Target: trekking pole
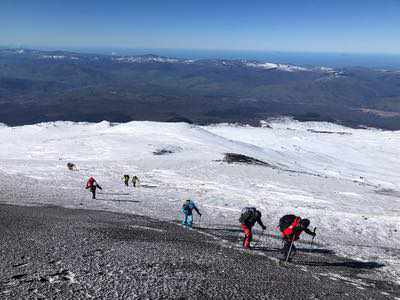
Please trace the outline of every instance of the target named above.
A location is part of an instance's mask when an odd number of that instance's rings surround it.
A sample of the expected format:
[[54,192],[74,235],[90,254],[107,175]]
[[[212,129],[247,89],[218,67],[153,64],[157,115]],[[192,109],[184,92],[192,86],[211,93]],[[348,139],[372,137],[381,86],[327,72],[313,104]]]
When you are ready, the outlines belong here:
[[264,230],[263,228],[260,238],[261,240],[261,237],[265,236],[264,235]]
[[[314,227],[313,232],[314,234],[312,238],[311,245],[310,253],[311,253],[313,248],[315,235],[316,229],[316,227]],[[308,257],[308,262],[310,262],[311,258],[310,258],[311,256],[312,255],[308,256],[309,258]]]
[[315,234],[317,227],[314,227],[313,233],[314,233],[311,244],[312,247],[314,243]]
[[290,247],[288,253],[288,254],[286,258],[285,263],[287,263],[289,259],[291,252],[294,240],[294,236],[293,236]]

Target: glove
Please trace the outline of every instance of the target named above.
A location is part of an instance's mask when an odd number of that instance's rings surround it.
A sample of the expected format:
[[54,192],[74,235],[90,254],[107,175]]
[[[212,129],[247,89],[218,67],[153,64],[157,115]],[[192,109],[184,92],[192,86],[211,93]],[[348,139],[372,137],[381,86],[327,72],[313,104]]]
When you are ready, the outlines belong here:
[[312,236],[315,237],[316,235],[316,233],[314,232],[312,232]]
[[200,218],[202,215],[200,212],[199,214]]

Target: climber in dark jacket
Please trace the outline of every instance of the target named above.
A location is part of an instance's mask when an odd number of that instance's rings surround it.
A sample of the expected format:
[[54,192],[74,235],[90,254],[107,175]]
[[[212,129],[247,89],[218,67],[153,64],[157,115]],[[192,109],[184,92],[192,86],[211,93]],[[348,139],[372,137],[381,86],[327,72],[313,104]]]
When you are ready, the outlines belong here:
[[252,240],[253,235],[252,232],[252,228],[255,224],[257,222],[265,231],[266,227],[262,222],[261,220],[261,216],[262,216],[260,211],[253,207],[247,207],[242,210],[242,212],[239,221],[241,223],[241,227],[245,234],[245,237],[243,241],[243,247],[246,249],[250,249],[250,243]]
[[300,236],[303,231],[312,236],[315,237],[316,234],[308,229],[310,222],[308,219],[302,219],[298,216],[292,215],[285,215],[280,219],[279,224],[279,228],[281,232],[282,237],[284,241],[284,246],[282,252],[286,259],[291,246],[292,247],[291,256],[293,256],[296,250],[294,242],[298,240]]
[[135,187],[139,184],[140,180],[139,180],[138,176],[134,175],[133,177],[132,175],[132,183],[133,187]]
[[128,186],[129,186],[129,179],[130,179],[129,175],[126,174],[122,176],[122,180],[123,180],[125,185]]

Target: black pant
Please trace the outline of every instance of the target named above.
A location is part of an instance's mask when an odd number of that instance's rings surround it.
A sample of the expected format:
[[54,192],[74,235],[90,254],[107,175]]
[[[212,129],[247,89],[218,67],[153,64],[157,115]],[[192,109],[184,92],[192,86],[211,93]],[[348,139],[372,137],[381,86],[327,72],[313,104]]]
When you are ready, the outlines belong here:
[[[284,240],[284,246],[282,250],[283,258],[286,259],[289,253],[289,252],[292,242],[291,240]],[[293,240],[293,244],[292,246],[290,255],[289,260],[290,261],[295,253],[296,252],[296,248]]]
[[91,188],[92,198],[92,199],[96,199],[96,188]]

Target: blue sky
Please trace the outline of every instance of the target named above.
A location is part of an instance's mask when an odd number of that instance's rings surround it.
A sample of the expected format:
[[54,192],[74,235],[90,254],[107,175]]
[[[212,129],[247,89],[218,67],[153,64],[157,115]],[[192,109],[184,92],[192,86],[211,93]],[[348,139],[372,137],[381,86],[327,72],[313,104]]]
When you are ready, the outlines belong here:
[[0,45],[19,45],[65,47],[104,47],[216,49],[323,52],[382,53],[400,53],[400,0],[297,0],[293,1],[281,0],[272,1],[178,0],[115,1],[92,0],[53,0],[27,1],[17,0],[0,0]]

